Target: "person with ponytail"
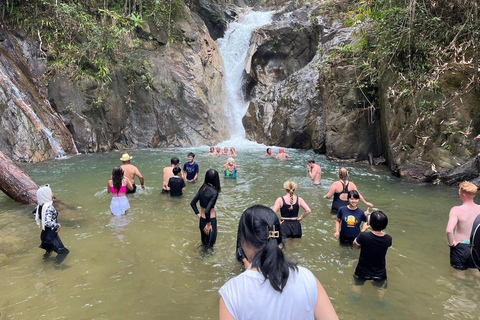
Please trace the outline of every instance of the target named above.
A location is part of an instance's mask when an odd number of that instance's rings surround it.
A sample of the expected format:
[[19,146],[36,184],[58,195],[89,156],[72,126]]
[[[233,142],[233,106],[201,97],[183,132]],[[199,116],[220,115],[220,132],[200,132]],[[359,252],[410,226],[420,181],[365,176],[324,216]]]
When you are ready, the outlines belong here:
[[[286,181],[283,186],[286,192],[285,196],[277,198],[274,205],[273,210],[276,214],[280,209],[281,217],[281,223],[282,233],[285,238],[301,238],[302,234],[301,221],[312,212],[306,202],[301,198],[294,195],[297,187],[296,183],[292,181]],[[302,216],[298,217],[300,206],[306,211]]]
[[65,248],[58,234],[62,226],[57,221],[58,213],[53,205],[53,193],[49,185],[47,184],[38,189],[36,194],[38,206],[36,208],[33,212],[35,216],[35,220],[37,224],[42,230],[40,238],[41,238],[41,243],[40,248],[46,250],[44,257],[48,257],[54,250],[57,254],[56,263],[62,262],[70,251],[66,248]]
[[238,229],[241,245],[249,264],[247,270],[229,281],[220,288],[219,320],[264,319],[310,319],[323,320],[338,319],[330,300],[323,287],[315,276],[310,271],[287,260],[283,252],[282,230],[278,218],[270,208],[260,205],[255,205],[245,210],[241,216]]
[[[215,169],[211,169],[206,172],[204,182],[190,204],[194,212],[199,218],[199,227],[201,235],[201,240],[204,245],[208,247],[212,247],[215,244],[217,235],[217,225],[215,205],[219,194],[221,190],[219,175]],[[197,207],[197,202],[200,201],[201,213]]]
[[126,196],[127,190],[133,190],[134,188],[132,183],[129,179],[124,176],[124,170],[120,167],[115,167],[112,171],[111,179],[108,181],[107,188],[107,193],[112,193],[112,198],[110,207],[112,215],[117,216],[127,214],[130,207],[129,202]]
[[[354,190],[358,191],[357,186],[352,182],[347,180],[348,178],[348,173],[347,168],[340,168],[338,173],[339,181],[335,181],[332,185],[327,195],[323,196],[324,199],[330,199],[333,195],[333,200],[331,210],[332,218],[336,218],[339,208],[343,206],[347,206],[349,204],[348,199],[348,192]],[[359,192],[359,200],[364,203],[368,207],[373,207],[372,203],[366,201]]]

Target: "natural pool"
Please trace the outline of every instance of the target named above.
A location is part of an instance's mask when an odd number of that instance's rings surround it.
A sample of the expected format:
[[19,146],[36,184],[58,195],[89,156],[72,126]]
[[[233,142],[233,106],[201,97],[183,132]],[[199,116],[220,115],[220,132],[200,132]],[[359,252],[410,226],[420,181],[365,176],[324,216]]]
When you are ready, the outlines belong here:
[[[480,281],[468,275],[467,280],[457,280],[449,263],[445,232],[450,207],[460,204],[456,188],[408,183],[392,177],[386,168],[355,165],[348,165],[351,180],[355,182],[366,199],[389,216],[390,224],[386,232],[393,236],[393,246],[387,254],[388,288],[385,307],[378,305],[374,288],[366,284],[361,300],[353,303],[349,298],[353,273],[360,251],[341,247],[333,237],[334,221],[328,212],[332,201],[323,199],[342,165],[306,151],[286,150],[293,157],[284,161],[263,158],[264,146],[246,143],[237,147],[238,180],[222,180],[222,192],[217,203],[219,233],[214,252],[205,252],[200,246],[198,220],[188,204],[201,184],[188,185],[183,198],[173,199],[161,194],[162,170],[175,155],[185,162],[189,151],[195,152],[201,169],[201,181],[206,170],[213,167],[219,171],[227,158],[207,158],[208,147],[129,151],[146,180],[147,189],[129,197],[132,208],[129,215],[119,219],[111,217],[109,210],[110,197],[106,192],[107,181],[114,166],[120,164],[121,152],[85,155],[38,164],[27,164],[22,166],[39,184],[50,183],[56,195],[67,207],[60,209],[61,238],[71,252],[61,268],[55,268],[53,259],[43,260],[43,250],[38,249],[40,232],[31,214],[33,207],[19,205],[4,195],[0,195],[0,319],[218,319],[218,288],[242,270],[234,257],[237,222],[243,210],[256,203],[273,206],[275,199],[284,194],[282,187],[284,181],[291,179],[300,185],[297,193],[307,201],[314,213],[303,221],[304,236],[300,241],[287,243],[287,254],[293,260],[313,271],[327,291],[341,319],[478,319],[479,309],[477,304]],[[323,169],[322,187],[313,188],[307,176],[306,161],[313,156]]]

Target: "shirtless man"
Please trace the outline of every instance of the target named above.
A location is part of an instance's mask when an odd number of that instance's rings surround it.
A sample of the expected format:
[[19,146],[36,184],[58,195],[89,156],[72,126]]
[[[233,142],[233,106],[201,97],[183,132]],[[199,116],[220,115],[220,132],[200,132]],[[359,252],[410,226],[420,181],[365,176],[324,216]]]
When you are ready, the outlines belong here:
[[121,158],[119,159],[124,163],[120,166],[124,171],[124,176],[130,180],[133,186],[133,187],[132,191],[127,188],[127,194],[130,193],[136,193],[135,176],[139,178],[141,184],[141,188],[145,191],[145,185],[144,178],[140,172],[137,168],[137,167],[131,164],[130,161],[133,157],[132,157],[127,154],[123,154]]
[[283,159],[291,157],[286,153],[285,154],[284,148],[279,148],[279,154],[275,157],[278,159]]
[[271,148],[267,148],[266,150],[266,154],[263,156],[267,156],[274,157],[276,154],[272,152]]
[[476,267],[471,256],[470,247],[470,237],[474,221],[480,213],[480,205],[474,204],[474,198],[477,192],[477,186],[469,182],[464,182],[460,184],[459,191],[459,196],[463,203],[462,205],[453,207],[450,211],[449,218],[446,230],[448,242],[450,249],[450,263],[453,268],[457,270],[457,276],[461,278],[465,277],[465,270]]
[[322,171],[320,166],[314,162],[316,161],[312,159],[311,159],[309,160],[308,161],[308,169],[309,175],[312,181],[313,185],[317,186],[321,184],[321,175]]
[[216,152],[217,157],[218,156],[222,155],[222,152],[220,147],[218,145],[216,148],[215,154]]
[[173,169],[173,168],[178,167],[179,167],[180,162],[178,158],[175,157],[171,159],[171,164],[169,167],[165,167],[163,170],[163,182],[162,193],[167,193],[169,192],[167,186],[170,178],[174,176]]

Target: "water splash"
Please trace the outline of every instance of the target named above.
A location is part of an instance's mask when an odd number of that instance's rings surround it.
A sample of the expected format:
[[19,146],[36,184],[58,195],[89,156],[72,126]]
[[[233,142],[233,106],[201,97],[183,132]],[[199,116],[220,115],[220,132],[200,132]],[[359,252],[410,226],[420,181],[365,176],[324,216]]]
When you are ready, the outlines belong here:
[[224,37],[216,41],[224,62],[226,75],[226,103],[224,107],[229,123],[231,139],[236,139],[245,140],[245,131],[242,120],[247,110],[248,104],[245,100],[242,91],[242,79],[246,64],[247,53],[250,46],[251,37],[254,30],[271,22],[273,12],[260,12],[250,11],[245,14],[240,15],[238,19],[229,25]]

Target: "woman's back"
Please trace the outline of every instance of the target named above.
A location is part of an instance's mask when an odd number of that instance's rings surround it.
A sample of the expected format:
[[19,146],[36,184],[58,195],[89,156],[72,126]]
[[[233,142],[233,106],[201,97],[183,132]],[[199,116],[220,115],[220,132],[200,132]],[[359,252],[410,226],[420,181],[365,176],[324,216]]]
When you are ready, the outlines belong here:
[[236,320],[247,319],[314,319],[315,309],[318,297],[317,284],[315,276],[307,269],[302,267],[298,267],[298,271],[290,270],[287,283],[282,292],[276,291],[260,272],[251,270],[247,270],[241,274],[227,282],[219,291],[230,313]]

